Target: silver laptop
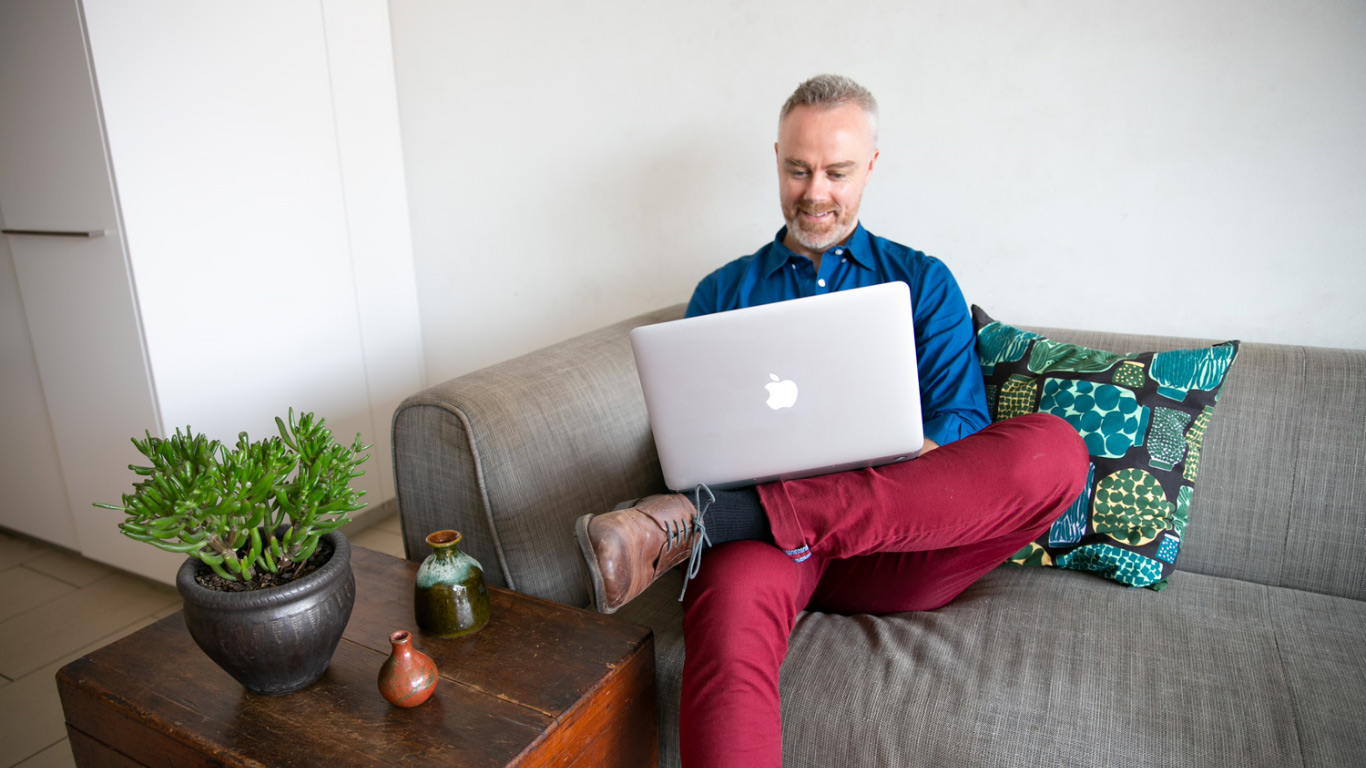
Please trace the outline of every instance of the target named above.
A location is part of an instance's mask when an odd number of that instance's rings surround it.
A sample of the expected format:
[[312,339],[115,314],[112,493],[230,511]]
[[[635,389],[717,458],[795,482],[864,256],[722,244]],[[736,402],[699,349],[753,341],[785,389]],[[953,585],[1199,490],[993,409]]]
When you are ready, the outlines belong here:
[[924,447],[910,295],[906,283],[896,282],[635,328],[630,338],[667,487],[687,492],[701,482],[716,490],[910,460]]

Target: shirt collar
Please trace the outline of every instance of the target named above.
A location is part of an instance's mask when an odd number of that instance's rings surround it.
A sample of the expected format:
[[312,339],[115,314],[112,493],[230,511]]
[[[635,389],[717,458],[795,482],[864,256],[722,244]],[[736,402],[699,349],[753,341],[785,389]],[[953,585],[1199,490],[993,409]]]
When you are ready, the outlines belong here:
[[[833,246],[827,252],[836,248],[843,248],[846,255],[864,268],[871,268],[873,262],[872,243],[871,237],[860,222],[846,244]],[[795,253],[783,243],[788,230],[785,225],[776,235],[767,257],[765,267],[765,275],[770,276],[793,260],[810,261],[807,257]]]

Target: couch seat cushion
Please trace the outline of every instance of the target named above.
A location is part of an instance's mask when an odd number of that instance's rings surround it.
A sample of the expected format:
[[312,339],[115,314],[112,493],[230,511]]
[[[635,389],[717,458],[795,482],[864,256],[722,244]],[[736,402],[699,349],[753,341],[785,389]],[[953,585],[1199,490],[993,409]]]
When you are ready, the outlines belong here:
[[[1191,573],[1178,574],[1169,591],[1128,590],[1084,574],[1004,566],[983,579],[947,608],[932,612],[875,617],[804,613],[794,631],[781,682],[784,699],[784,759],[787,766],[971,765],[978,766],[1212,766],[1353,764],[1366,754],[1366,736],[1355,715],[1366,710],[1366,604],[1358,601]],[[672,573],[620,614],[655,629],[659,682],[662,766],[677,765],[677,718],[683,650],[677,576]]]

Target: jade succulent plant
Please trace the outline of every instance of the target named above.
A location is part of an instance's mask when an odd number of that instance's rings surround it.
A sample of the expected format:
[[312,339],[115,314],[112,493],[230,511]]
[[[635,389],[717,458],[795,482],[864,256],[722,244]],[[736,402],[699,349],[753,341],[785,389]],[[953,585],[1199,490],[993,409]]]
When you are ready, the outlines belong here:
[[363,492],[351,488],[351,480],[364,474],[356,468],[369,458],[359,433],[350,447],[338,443],[322,419],[309,412],[297,418],[291,408],[288,423],[276,417],[279,435],[252,443],[244,431],[233,449],[186,428],[165,439],[149,435],[131,440],[151,466],[129,465],[141,479],[130,494],[123,494],[121,506],[98,504],[94,506],[123,512],[128,516],[119,526],[122,534],[165,550],[196,557],[226,581],[252,581],[265,574],[282,574],[307,561],[317,548],[320,538],[349,522],[349,513],[364,509]]

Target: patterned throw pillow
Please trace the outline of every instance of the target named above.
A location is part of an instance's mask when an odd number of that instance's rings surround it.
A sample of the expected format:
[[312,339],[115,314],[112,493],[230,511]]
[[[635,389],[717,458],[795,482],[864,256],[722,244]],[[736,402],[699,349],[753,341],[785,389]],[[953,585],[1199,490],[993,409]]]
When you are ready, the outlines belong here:
[[1237,355],[1237,340],[1209,347],[1156,353],[1117,354],[1054,341],[995,321],[979,308],[971,307],[991,417],[997,421],[1032,412],[1049,412],[1068,420],[1084,439],[1091,457],[1090,477],[1083,493],[1045,535],[1010,558],[1014,563],[1090,571],[1129,586],[1163,590],[1174,567],[1187,521],[1203,443],[1226,373]]

